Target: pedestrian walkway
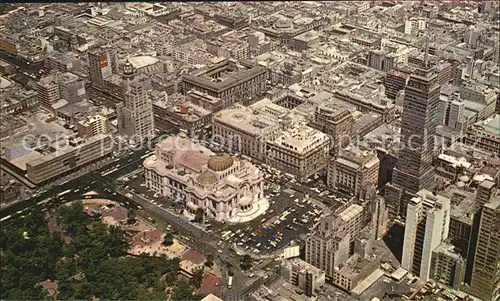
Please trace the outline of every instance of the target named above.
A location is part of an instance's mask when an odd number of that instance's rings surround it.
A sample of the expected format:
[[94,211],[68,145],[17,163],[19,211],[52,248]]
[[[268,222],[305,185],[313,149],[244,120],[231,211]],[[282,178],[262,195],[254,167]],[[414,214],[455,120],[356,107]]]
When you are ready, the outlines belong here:
[[269,202],[267,198],[262,198],[257,202],[253,204],[252,203],[252,208],[246,211],[241,211],[237,213],[235,217],[229,219],[228,222],[233,223],[243,223],[248,222],[254,219],[268,210],[270,206]]

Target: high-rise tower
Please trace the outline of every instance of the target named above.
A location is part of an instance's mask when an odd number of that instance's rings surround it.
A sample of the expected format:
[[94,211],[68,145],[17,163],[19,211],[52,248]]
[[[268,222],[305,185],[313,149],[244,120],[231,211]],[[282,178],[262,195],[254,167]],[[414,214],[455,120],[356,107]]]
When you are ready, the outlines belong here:
[[474,231],[476,243],[475,248],[469,256],[470,263],[467,268],[465,279],[466,284],[462,289],[472,295],[486,301],[496,301],[500,299],[500,196],[495,196],[489,202],[485,203],[478,213],[478,232]]
[[114,73],[116,73],[116,58],[114,52],[110,49],[96,49],[88,53],[89,76],[93,87],[100,89],[105,89],[105,84],[104,80],[109,77]]
[[152,88],[150,79],[144,75],[136,75],[133,66],[127,61],[123,69],[123,102],[117,105],[118,133],[127,137],[137,143],[141,143],[154,136],[154,126],[153,107],[148,93]]
[[414,194],[422,189],[432,189],[434,182],[434,170],[432,164],[435,148],[434,142],[438,118],[440,87],[437,81],[437,76],[432,67],[428,67],[427,57],[423,67],[418,69],[411,75],[405,88],[401,129],[403,147],[398,156],[398,162],[394,171],[392,184],[388,184],[385,191],[387,202],[391,216],[398,216],[405,217],[407,205]]

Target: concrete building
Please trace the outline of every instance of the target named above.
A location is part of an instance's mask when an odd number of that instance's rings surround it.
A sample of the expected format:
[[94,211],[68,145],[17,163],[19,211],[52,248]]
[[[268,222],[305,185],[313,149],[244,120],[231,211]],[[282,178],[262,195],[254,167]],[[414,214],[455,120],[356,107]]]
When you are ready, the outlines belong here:
[[353,133],[353,127],[354,123],[353,116],[350,109],[340,104],[332,103],[320,103],[316,108],[312,121],[310,123],[311,126],[321,131],[329,136],[332,142],[331,151],[336,154],[339,149],[347,144]]
[[88,57],[89,75],[92,86],[96,88],[101,90],[105,88],[105,79],[109,78],[112,75],[117,73],[116,55],[112,49],[106,49],[102,48],[88,52]]
[[328,216],[321,221],[311,236],[307,238],[306,243],[305,261],[325,272],[325,279],[331,282],[333,281],[336,267],[345,262],[349,259],[349,249],[350,235],[340,228],[347,223],[335,216]]
[[434,169],[432,165],[432,161],[436,151],[434,142],[438,120],[437,116],[439,103],[440,87],[437,82],[437,77],[431,68],[417,69],[410,77],[405,90],[404,102],[401,126],[401,132],[404,148],[399,152],[398,161],[395,168],[391,184],[386,185],[385,194],[390,212],[393,217],[398,216],[405,217],[407,204],[414,194],[422,189],[431,189],[434,184]]
[[305,292],[305,295],[310,297],[314,296],[316,291],[320,289],[325,283],[325,272],[298,258],[294,258],[283,262],[281,269],[281,274],[286,280],[299,288]]
[[379,265],[379,261],[374,258],[364,258],[357,254],[353,254],[345,263],[340,266],[335,268],[333,283],[339,287],[347,291],[351,291],[377,269]]
[[247,161],[237,159],[226,154],[219,153],[215,154],[202,146],[182,137],[170,137],[158,144],[155,153],[144,161],[146,187],[166,197],[176,199],[184,204],[189,213],[194,214],[199,207],[204,210],[205,216],[221,221],[244,222],[251,220],[266,210],[269,205],[264,198],[263,189],[263,176],[259,169]]
[[478,186],[476,190],[476,193],[474,205],[474,212],[478,212],[487,202],[495,196],[497,189],[495,182],[488,180],[483,180]]
[[367,185],[377,185],[378,181],[379,165],[380,163],[376,152],[367,150],[363,151],[356,147],[352,146],[342,150],[336,158],[332,158],[329,163],[327,185],[352,196],[357,196],[359,193],[361,188]]
[[336,214],[325,217],[319,224],[311,236],[306,239],[306,252],[305,261],[326,272],[326,279],[338,285],[343,282],[344,276],[338,274],[341,265],[347,262],[347,261],[354,252],[356,239],[361,235],[364,225],[364,221],[363,207],[356,204],[351,204],[350,206]]
[[289,46],[296,51],[302,52],[310,48],[314,47],[315,44],[319,42],[320,37],[318,33],[314,30],[310,30],[310,31],[305,32],[290,39]]
[[474,253],[470,254],[472,265],[470,279],[466,276],[466,285],[461,289],[472,295],[486,301],[497,301],[500,297],[500,289],[499,285],[500,279],[500,267],[499,263],[500,253],[500,196],[496,196],[483,206],[479,216],[479,225],[477,235],[477,241]]
[[162,73],[164,72],[163,62],[157,58],[152,56],[143,55],[145,56],[138,56],[130,57],[128,60],[135,69],[137,74],[141,74],[152,75]]
[[267,71],[264,67],[258,66],[243,65],[238,63],[232,59],[223,59],[223,60],[196,71],[183,77],[184,95],[193,89],[221,99],[223,102],[223,108],[226,108],[236,102],[240,102],[248,104],[257,100],[266,93],[266,87]]
[[56,79],[57,83],[59,86],[60,98],[65,100],[69,103],[75,103],[87,100],[87,97],[85,87],[85,82],[78,76],[68,72],[62,73],[57,74]]
[[273,167],[295,176],[301,181],[305,180],[327,166],[328,163],[330,140],[328,136],[308,126],[298,124],[283,129],[276,139],[267,142],[267,150],[266,163]]
[[430,278],[446,285],[456,290],[459,290],[465,275],[465,259],[457,253],[453,245],[443,242],[433,251],[430,274]]
[[280,131],[280,126],[278,122],[275,118],[261,114],[251,108],[240,105],[235,105],[230,108],[221,111],[213,115],[212,125],[213,139],[218,143],[222,149],[238,152],[242,154],[258,160],[262,162],[266,162],[267,150],[267,141],[275,140]]
[[154,128],[154,123],[153,106],[148,91],[151,90],[151,80],[147,76],[143,74],[136,76],[135,71],[132,65],[129,63],[124,66],[123,85],[124,102],[117,104],[117,109],[118,133],[127,137],[137,143],[141,143],[155,135]]
[[482,120],[477,122],[467,129],[466,135],[464,138],[464,143],[489,152],[498,154],[500,151],[500,114],[496,114],[485,120]]
[[100,134],[86,139],[77,138],[62,142],[58,141],[56,147],[50,147],[48,151],[36,150],[31,151],[39,153],[37,158],[26,163],[27,178],[32,182],[36,184],[42,184],[73,172],[86,165],[96,162],[112,155],[113,147],[113,142],[111,136]]
[[52,110],[52,104],[56,103],[60,98],[60,93],[58,84],[54,80],[52,76],[47,76],[41,78],[37,85],[36,89],[38,94],[38,103],[43,107],[48,110]]
[[430,277],[432,253],[448,236],[450,217],[450,201],[448,198],[434,194],[427,190],[422,190],[417,193],[417,196],[411,199],[408,205],[408,211],[406,217],[404,240],[401,266],[424,281],[428,281]]
[[390,99],[395,100],[401,91],[403,91],[409,78],[409,74],[405,72],[397,70],[393,70],[388,72],[387,72],[384,83],[385,89],[385,95]]
[[425,19],[421,18],[411,18],[405,21],[404,33],[408,35],[415,36],[419,36],[423,34],[426,29],[427,25],[427,23]]
[[189,101],[189,96],[187,97],[181,94],[174,94],[169,96],[165,94],[161,94],[157,98],[153,100],[153,107],[155,122],[157,124],[166,123],[173,127],[191,132],[195,132],[200,130],[210,124],[212,115],[212,112],[200,106]]
[[77,123],[77,129],[79,136],[83,138],[87,138],[101,134],[107,134],[109,131],[109,120],[105,117],[101,115],[95,115],[93,116],[87,116],[86,119],[82,120]]

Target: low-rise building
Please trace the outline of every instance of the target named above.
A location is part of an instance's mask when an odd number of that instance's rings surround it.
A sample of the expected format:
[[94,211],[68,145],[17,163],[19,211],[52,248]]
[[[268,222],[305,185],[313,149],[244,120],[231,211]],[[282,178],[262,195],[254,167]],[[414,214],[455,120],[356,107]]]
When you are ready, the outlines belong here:
[[497,154],[500,153],[500,114],[496,114],[491,117],[485,120],[478,121],[468,129],[465,137],[464,138],[464,142],[477,148]]
[[281,269],[281,275],[288,281],[299,288],[304,291],[307,296],[312,297],[318,289],[319,290],[325,283],[325,272],[314,266],[298,258],[294,258],[284,262]]
[[26,174],[28,179],[35,184],[41,184],[69,174],[86,165],[94,163],[112,155],[113,147],[113,142],[111,136],[100,134],[86,139],[77,138],[69,140],[65,142],[57,141],[57,145],[49,147],[47,150],[36,149],[31,151],[31,153],[35,152],[39,155],[31,157],[34,158],[26,163]]

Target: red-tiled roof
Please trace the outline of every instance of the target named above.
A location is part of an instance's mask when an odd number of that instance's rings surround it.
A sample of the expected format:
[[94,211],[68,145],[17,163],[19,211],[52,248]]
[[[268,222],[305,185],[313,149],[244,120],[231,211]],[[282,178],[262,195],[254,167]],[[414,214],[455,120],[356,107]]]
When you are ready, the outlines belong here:
[[203,294],[207,295],[209,294],[213,294],[219,296],[220,296],[222,285],[222,279],[218,277],[208,273],[205,273],[204,278],[203,278],[200,290],[201,290]]
[[119,222],[122,221],[126,220],[128,215],[128,211],[126,208],[122,207],[113,207],[113,208],[108,210],[104,210],[102,213],[102,216],[105,217],[109,216],[113,218],[114,220]]
[[150,246],[151,245],[161,240],[163,236],[164,233],[161,231],[156,229],[154,230],[146,231],[138,234],[133,237],[132,241],[132,245],[138,247]]
[[206,165],[210,157],[206,154],[195,151],[191,151],[187,150],[189,151],[185,151],[180,155],[179,159],[179,163],[193,170],[200,172],[203,165]]
[[190,261],[196,264],[200,264],[204,262],[205,262],[206,259],[204,255],[192,249],[187,249],[182,255],[182,259]]

